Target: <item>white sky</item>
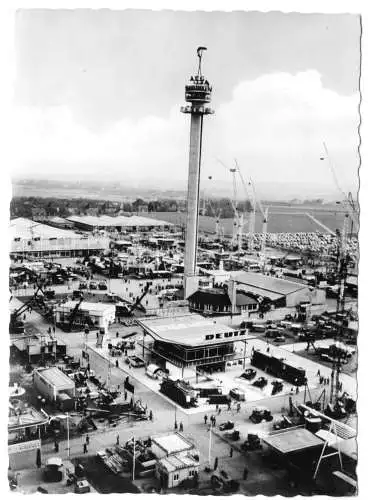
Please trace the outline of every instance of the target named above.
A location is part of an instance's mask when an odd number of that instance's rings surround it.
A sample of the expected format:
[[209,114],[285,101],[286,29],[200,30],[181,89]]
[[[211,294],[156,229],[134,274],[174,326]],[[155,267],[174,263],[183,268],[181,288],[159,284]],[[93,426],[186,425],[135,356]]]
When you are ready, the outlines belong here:
[[213,105],[216,114],[204,120],[203,185],[207,190],[221,187],[231,180],[227,171],[217,162],[218,158],[230,166],[236,157],[245,176],[252,175],[262,196],[270,196],[275,189],[289,195],[323,195],[337,192],[328,164],[320,161],[323,140],[327,143],[341,185],[347,190],[357,188],[359,107],[360,23],[357,15],[260,13],[112,11],[24,11],[19,11],[16,20],[16,66],[14,123],[21,146],[17,152],[17,165],[12,175],[64,178],[120,180],[137,185],[168,188],[185,187],[188,157],[189,118],[178,111],[184,102],[184,84],[196,68],[196,47],[203,44],[209,47],[203,62],[205,75],[214,86]]

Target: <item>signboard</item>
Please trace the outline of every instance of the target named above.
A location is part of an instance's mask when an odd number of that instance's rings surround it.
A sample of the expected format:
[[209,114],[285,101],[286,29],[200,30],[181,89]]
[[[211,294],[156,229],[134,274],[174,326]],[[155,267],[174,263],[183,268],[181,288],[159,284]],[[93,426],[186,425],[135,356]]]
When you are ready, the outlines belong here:
[[28,451],[36,450],[41,448],[41,441],[39,440],[34,440],[30,441],[13,444],[14,445],[8,445],[8,455],[12,454]]

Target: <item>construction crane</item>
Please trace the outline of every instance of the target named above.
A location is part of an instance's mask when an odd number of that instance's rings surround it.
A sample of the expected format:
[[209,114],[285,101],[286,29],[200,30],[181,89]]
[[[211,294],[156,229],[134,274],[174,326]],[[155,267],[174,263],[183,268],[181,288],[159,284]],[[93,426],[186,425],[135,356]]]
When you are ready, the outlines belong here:
[[345,299],[345,292],[347,273],[347,263],[348,259],[347,248],[348,214],[345,214],[342,230],[337,232],[338,249],[337,262],[337,267],[336,272],[339,282],[339,288],[336,306],[336,324],[335,339],[336,343],[333,355],[333,363],[331,375],[331,380],[330,403],[335,404],[337,401],[339,393],[341,366],[346,353],[340,343],[342,338],[344,323]]
[[[239,247],[239,239],[242,238],[242,224],[244,224],[244,220],[239,214],[237,202],[237,191],[236,178],[237,168],[228,168],[220,159],[216,160],[228,171],[232,174],[233,190],[233,199],[230,199],[231,204],[234,212],[233,224],[232,243],[233,248],[238,245],[239,251],[241,248],[242,240]],[[240,225],[241,227],[239,231]]]
[[251,179],[250,183],[252,188],[253,194],[253,201],[254,205],[252,211],[255,215],[255,205],[257,204],[260,211],[262,215],[262,231],[260,251],[260,257],[262,270],[264,270],[266,262],[266,241],[267,237],[268,217],[269,208],[267,207],[264,209],[261,202],[257,196],[254,183]]
[[68,331],[71,332],[75,321],[77,316],[77,314],[82,302],[83,302],[84,298],[82,295],[79,300],[73,310],[69,317]]
[[11,313],[10,320],[10,332],[16,332],[17,328],[22,328],[22,325],[16,320],[28,310],[32,310],[35,306],[44,305],[44,301],[42,296],[41,298],[41,294],[44,295],[41,284],[40,283],[31,298]]
[[215,235],[217,240],[221,239],[220,238],[220,219],[222,211],[222,209],[221,208],[216,211],[215,210],[209,198],[207,201],[209,207],[210,207],[213,217],[215,217]]
[[[246,196],[250,200],[251,206],[251,210],[249,218],[248,233],[248,250],[253,253],[254,249],[254,239],[255,225],[256,205],[256,201],[259,203],[257,199],[255,191],[254,184],[251,179],[248,183],[248,186],[252,189],[248,190],[246,181],[245,181],[236,159],[235,160],[235,166],[242,183]],[[265,214],[262,208],[261,210],[262,214],[265,220]],[[267,228],[267,222],[266,224],[266,230]]]
[[349,191],[348,195],[344,192],[339,183],[333,163],[326,144],[327,143],[323,142],[324,156],[321,156],[319,160],[324,161],[326,158],[336,186],[336,187],[342,196],[343,200],[343,206],[347,211],[351,220],[353,225],[357,228],[359,227],[359,213],[351,193]]
[[[236,174],[236,169],[234,168],[230,168],[229,170],[232,175],[233,183],[233,199],[232,203],[234,211],[233,233],[232,238],[232,246],[235,247],[239,242],[238,234],[240,225],[240,217],[238,209],[237,198]],[[239,251],[242,248],[238,246]]]
[[145,297],[149,290],[150,285],[147,283],[142,294],[138,297],[132,305],[125,304],[119,308],[121,309],[120,315],[125,316],[131,316],[133,313],[135,309],[139,308],[142,312],[146,312],[146,310],[142,304],[141,303],[144,297]]
[[[215,232],[216,240],[220,240],[221,238],[220,224],[220,220],[222,212],[221,208],[216,211],[215,210],[209,197],[206,201],[211,210],[213,217],[215,217]],[[212,180],[212,176],[208,176],[208,180]],[[204,206],[204,215],[206,211],[205,207]]]

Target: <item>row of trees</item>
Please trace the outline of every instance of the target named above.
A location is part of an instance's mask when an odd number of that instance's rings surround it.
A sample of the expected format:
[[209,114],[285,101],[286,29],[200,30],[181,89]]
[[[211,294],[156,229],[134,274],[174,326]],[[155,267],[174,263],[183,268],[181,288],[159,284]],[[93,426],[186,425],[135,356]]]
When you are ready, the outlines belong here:
[[[11,217],[38,218],[54,216],[65,217],[73,215],[117,215],[122,212],[175,212],[185,210],[185,203],[170,199],[153,200],[147,201],[139,198],[132,202],[121,202],[106,200],[102,200],[78,198],[69,199],[48,197],[49,198],[37,197],[15,197],[11,200],[10,207]],[[206,203],[204,215],[211,217],[217,215],[221,211],[221,218],[232,218],[234,213],[232,205],[229,199],[224,198],[222,199],[214,199]],[[252,207],[249,201],[238,203],[238,209],[242,211],[250,211]]]

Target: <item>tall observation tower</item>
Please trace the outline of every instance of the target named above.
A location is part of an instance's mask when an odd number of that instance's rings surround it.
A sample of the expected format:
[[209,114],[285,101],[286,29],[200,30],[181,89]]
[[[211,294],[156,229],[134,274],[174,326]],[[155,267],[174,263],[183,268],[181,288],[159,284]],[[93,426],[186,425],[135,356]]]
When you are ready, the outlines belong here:
[[191,279],[195,276],[198,233],[199,196],[200,192],[200,176],[203,126],[203,116],[209,114],[215,113],[208,105],[211,101],[212,87],[202,74],[202,57],[205,47],[200,47],[197,49],[198,61],[198,71],[196,76],[192,76],[189,83],[185,88],[185,101],[191,105],[182,106],[180,111],[191,115],[190,137],[187,203],[186,236],[185,242],[184,265],[184,289],[186,298],[196,289],[195,280]]

